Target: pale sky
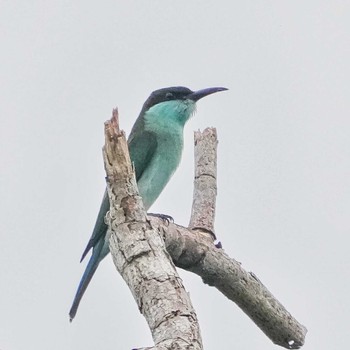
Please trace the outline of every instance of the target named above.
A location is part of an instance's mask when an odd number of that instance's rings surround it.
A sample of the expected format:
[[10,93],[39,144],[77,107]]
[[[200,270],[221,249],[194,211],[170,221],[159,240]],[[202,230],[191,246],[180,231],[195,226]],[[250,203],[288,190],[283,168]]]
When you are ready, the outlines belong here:
[[[78,263],[92,230],[105,186],[102,153],[104,121],[110,118],[112,109],[118,105],[122,127],[128,134],[146,98],[154,89],[182,84],[194,90],[214,86],[224,86],[231,90],[199,100],[196,114],[186,127],[184,156],[178,171],[151,210],[172,215],[178,224],[188,225],[193,187],[193,130],[215,126],[219,135],[216,233],[226,252],[259,278],[298,321],[308,328],[304,350],[347,349],[350,321],[350,256],[349,252],[350,166],[350,69],[350,3],[346,1],[175,1],[31,1],[1,0],[0,5],[0,157],[1,163],[0,184],[1,211],[0,230],[0,350],[58,350],[129,349],[153,344],[147,325],[126,285],[116,271],[110,256],[101,264],[82,301],[75,322],[69,323],[68,312],[86,263]],[[203,284],[199,277],[180,270],[197,312],[205,349],[273,350],[277,348],[239,308],[216,290]]]

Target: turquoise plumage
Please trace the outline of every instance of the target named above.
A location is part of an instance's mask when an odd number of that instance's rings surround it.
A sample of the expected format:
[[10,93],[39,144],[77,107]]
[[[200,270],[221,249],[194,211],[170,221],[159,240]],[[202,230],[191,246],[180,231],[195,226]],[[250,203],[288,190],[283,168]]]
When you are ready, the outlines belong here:
[[[183,132],[184,126],[195,110],[197,101],[201,98],[213,93],[226,90],[226,88],[209,88],[193,92],[189,89],[184,87],[171,87],[154,91],[146,101],[133,127],[128,140],[128,145],[131,159],[134,164],[139,192],[142,198],[146,210],[148,210],[158,197],[168,182],[180,163],[183,147]],[[104,218],[109,208],[109,199],[106,190],[103,199],[92,235],[82,256],[81,262],[92,248],[92,254],[77,290],[69,315],[71,321],[75,316],[81,299],[99,264],[109,252],[109,243],[106,239],[107,226],[104,222]]]

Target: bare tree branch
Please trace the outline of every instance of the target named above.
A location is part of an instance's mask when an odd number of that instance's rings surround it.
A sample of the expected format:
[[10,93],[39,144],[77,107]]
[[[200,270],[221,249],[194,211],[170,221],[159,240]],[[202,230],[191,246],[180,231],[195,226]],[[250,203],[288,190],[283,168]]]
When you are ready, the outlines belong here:
[[176,266],[192,272],[200,276],[205,284],[216,288],[229,299],[236,303],[274,343],[288,349],[299,349],[304,343],[307,329],[297,321],[271,293],[253,273],[245,271],[239,262],[229,257],[224,250],[215,246],[211,236],[206,231],[192,230],[173,224],[165,225],[160,219],[152,218],[152,226],[159,228],[163,235],[167,249]]
[[[182,267],[197,274],[202,277],[204,283],[214,286],[242,309],[274,343],[286,348],[295,349],[300,348],[304,343],[307,329],[299,323],[267,289],[252,272],[246,272],[239,263],[225,254],[220,245],[214,246],[212,240],[216,237],[205,236],[207,232],[213,232],[213,226],[215,210],[216,188],[216,162],[217,136],[215,128],[207,128],[202,132],[195,132],[195,189],[193,203],[190,228],[203,228],[202,232],[187,231],[185,235],[182,227],[175,230],[181,234],[174,234],[174,230],[167,229],[165,239],[167,248],[177,266]],[[172,255],[172,251],[176,251],[176,255]]]
[[193,205],[189,229],[152,217],[147,219],[141,199],[138,194],[134,174],[130,163],[125,136],[116,126],[117,111],[115,110],[111,121],[105,125],[106,143],[104,150],[104,155],[111,209],[107,217],[110,233],[110,249],[116,266],[131,290],[140,310],[147,319],[156,345],[150,349],[202,349],[202,345],[196,315],[173,264],[201,276],[204,283],[215,287],[223,294],[239,306],[274,343],[289,349],[299,349],[304,343],[307,329],[298,322],[268,290],[254,274],[243,269],[240,263],[229,257],[220,246],[214,246],[214,226],[216,191],[216,155],[217,139],[215,129],[206,129],[203,133],[197,132],[195,136],[195,183]]
[[[163,225],[162,230],[167,249],[176,266],[180,267],[197,274],[202,277],[203,282],[216,288],[227,297],[238,305],[274,343],[289,349],[299,349],[304,343],[307,329],[298,322],[268,290],[252,272],[245,271],[237,261],[229,257],[220,246],[216,247],[213,243],[215,238],[213,225],[215,212],[216,188],[216,160],[217,136],[215,128],[207,128],[202,132],[195,132],[195,167],[194,194],[190,226],[191,230],[172,224],[168,227]],[[158,225],[162,225],[162,221],[158,221]]]
[[207,128],[202,133],[199,131],[194,133],[195,155],[195,169],[194,188],[192,209],[189,228],[194,229],[201,229],[212,233],[215,240],[214,227],[217,188],[217,166],[216,162],[217,158],[217,137],[215,128]]
[[141,313],[145,316],[151,330],[155,346],[147,349],[161,350],[168,349],[202,349],[202,343],[197,318],[189,297],[183,286],[182,281],[178,275],[176,269],[165,248],[164,242],[157,230],[153,229],[147,219],[141,198],[138,193],[134,172],[130,161],[127,144],[124,132],[119,130],[118,121],[118,112],[114,109],[112,119],[105,123],[105,145],[103,149],[104,160],[107,177],[107,185],[111,208],[106,217],[109,228],[109,237],[110,250],[116,267],[128,285],[133,295]]

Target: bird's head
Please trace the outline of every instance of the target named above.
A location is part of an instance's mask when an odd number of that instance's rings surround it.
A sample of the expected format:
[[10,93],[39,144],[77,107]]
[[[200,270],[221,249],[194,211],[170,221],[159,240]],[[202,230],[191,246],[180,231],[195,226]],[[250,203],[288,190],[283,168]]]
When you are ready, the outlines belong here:
[[153,91],[144,104],[141,113],[145,118],[158,123],[167,122],[172,120],[184,126],[186,122],[195,111],[197,101],[204,97],[214,93],[227,90],[227,88],[217,87],[208,88],[196,91],[193,91],[188,88],[180,86],[170,87]]

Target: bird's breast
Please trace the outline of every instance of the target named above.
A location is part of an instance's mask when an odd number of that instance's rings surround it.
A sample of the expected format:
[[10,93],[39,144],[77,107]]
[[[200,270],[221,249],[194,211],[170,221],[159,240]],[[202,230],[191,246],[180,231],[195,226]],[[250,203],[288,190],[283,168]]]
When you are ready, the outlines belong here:
[[144,203],[146,210],[151,206],[161,193],[180,163],[183,146],[183,137],[182,132],[169,132],[157,136],[157,147],[147,167],[138,182],[138,187]]

